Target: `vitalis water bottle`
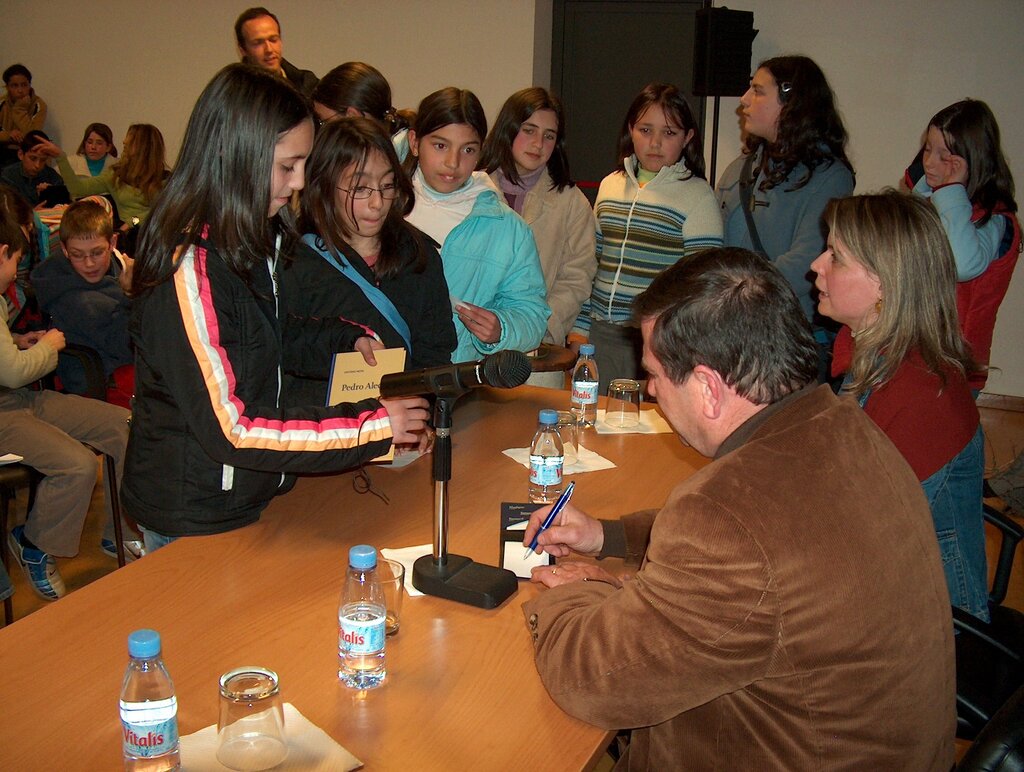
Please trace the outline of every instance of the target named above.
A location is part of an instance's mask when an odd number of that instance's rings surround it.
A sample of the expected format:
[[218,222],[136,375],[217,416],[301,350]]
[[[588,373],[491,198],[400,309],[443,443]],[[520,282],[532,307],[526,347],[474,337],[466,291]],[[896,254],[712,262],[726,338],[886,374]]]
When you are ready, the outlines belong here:
[[557,428],[557,412],[553,410],[540,410],[538,428],[532,442],[530,452],[529,499],[531,503],[554,503],[562,492],[564,457],[563,446]]
[[158,772],[180,769],[179,743],[177,720],[177,704],[172,682],[161,658],[161,642],[158,632],[142,628],[131,633],[128,639],[130,661],[126,671],[120,698],[120,713],[122,728],[124,769],[134,772]]
[[375,548],[368,545],[358,545],[351,548],[349,554],[349,567],[339,607],[339,679],[347,686],[359,689],[379,687],[385,679],[385,634],[386,602],[376,574],[377,556]]
[[585,343],[580,346],[579,356],[573,371],[571,382],[571,397],[570,406],[571,412],[577,417],[578,427],[594,426],[596,419],[599,375],[597,365],[593,358],[595,349],[593,344]]

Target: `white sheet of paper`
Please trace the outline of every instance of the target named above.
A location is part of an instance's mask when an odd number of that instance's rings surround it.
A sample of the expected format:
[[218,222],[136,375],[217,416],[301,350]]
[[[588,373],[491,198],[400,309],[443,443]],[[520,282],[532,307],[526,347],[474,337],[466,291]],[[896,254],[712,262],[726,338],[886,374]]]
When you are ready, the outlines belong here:
[[[501,567],[510,570],[519,578],[529,579],[531,575],[531,569],[536,566],[551,565],[551,556],[545,552],[537,553],[532,551],[529,557],[524,558],[525,548],[520,542],[503,542],[503,557]],[[525,530],[525,522],[521,530]],[[507,530],[516,530],[514,527]]]
[[[288,755],[284,762],[273,768],[281,772],[295,770],[331,772],[356,769],[362,766],[361,762],[322,730],[307,719],[290,703],[284,703],[285,730],[288,747]],[[205,771],[228,770],[215,758],[218,745],[217,725],[213,724],[193,733],[180,738],[181,770],[201,770]]]

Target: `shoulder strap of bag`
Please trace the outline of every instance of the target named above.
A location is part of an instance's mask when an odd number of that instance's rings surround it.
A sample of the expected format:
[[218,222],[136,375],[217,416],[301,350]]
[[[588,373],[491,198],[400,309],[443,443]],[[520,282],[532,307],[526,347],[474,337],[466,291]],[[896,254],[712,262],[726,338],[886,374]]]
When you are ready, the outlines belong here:
[[369,282],[354,268],[350,264],[343,254],[333,255],[325,248],[324,242],[313,234],[304,234],[301,241],[315,251],[340,273],[357,285],[367,298],[387,320],[402,338],[405,343],[410,357],[412,353],[411,335],[409,326],[391,300],[378,288]]
[[749,153],[745,160],[741,171],[739,185],[741,204],[754,250],[763,256],[767,258],[767,253],[760,239],[753,217],[753,194],[752,190],[756,177],[753,172],[754,153]]

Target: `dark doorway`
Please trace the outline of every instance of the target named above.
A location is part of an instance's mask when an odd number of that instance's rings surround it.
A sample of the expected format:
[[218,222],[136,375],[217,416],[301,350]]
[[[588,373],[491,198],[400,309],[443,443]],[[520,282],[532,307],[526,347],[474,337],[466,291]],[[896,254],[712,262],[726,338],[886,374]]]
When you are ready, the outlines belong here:
[[573,175],[592,202],[601,179],[613,170],[618,133],[630,102],[646,83],[657,81],[673,83],[686,93],[699,125],[704,127],[705,99],[692,97],[695,12],[705,4],[700,0],[553,0],[551,88],[563,99],[567,117],[567,142]]

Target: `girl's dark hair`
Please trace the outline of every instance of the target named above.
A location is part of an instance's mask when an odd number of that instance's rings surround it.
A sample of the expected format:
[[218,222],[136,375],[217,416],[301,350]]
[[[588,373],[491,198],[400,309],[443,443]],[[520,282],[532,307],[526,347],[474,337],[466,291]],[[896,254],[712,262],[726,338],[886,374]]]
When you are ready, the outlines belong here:
[[[418,140],[446,126],[453,124],[467,124],[477,133],[482,144],[487,135],[487,119],[481,103],[473,92],[455,87],[446,87],[427,96],[420,102],[415,119],[411,127]],[[405,159],[405,169],[410,178],[417,167],[417,157],[411,151]]]
[[[39,244],[35,222],[35,213],[29,201],[17,191],[6,185],[0,183],[0,215],[5,215],[13,220],[19,227],[20,241],[10,242],[0,241],[0,243],[7,243],[12,245],[12,251],[19,249],[28,249],[30,253],[30,265],[34,266],[40,262],[41,258]],[[29,234],[27,238],[22,231],[22,228]]]
[[114,145],[112,129],[107,125],[102,123],[91,123],[86,128],[79,146],[76,152],[77,155],[84,155],[85,151],[85,144],[90,134],[94,132],[110,145],[109,155],[115,158],[119,155],[117,149]]
[[289,207],[282,207],[274,218],[268,218],[274,149],[281,135],[311,117],[305,98],[284,79],[251,65],[231,64],[217,73],[201,94],[189,120],[175,169],[142,227],[142,236],[133,276],[133,294],[138,295],[168,279],[178,267],[177,248],[182,247],[181,254],[204,237],[214,244],[229,268],[248,283],[249,272],[256,262],[273,254],[276,236],[280,233],[286,242],[281,252],[287,255],[295,235],[294,222]]
[[21,75],[25,77],[31,85],[32,76],[27,67],[20,63],[11,65],[4,70],[2,76],[3,81],[6,85],[15,75]]
[[[413,231],[404,218],[413,210],[414,196],[412,185],[402,168],[390,138],[376,121],[364,118],[349,117],[328,122],[318,131],[306,168],[306,185],[301,202],[300,228],[304,232],[312,232],[321,238],[329,251],[337,257],[350,235],[337,208],[337,189],[346,170],[355,166],[355,178],[362,172],[371,153],[380,152],[392,170],[397,191],[380,233],[380,256],[374,267],[375,274],[381,278],[395,276],[408,262],[401,257],[400,244]],[[421,273],[426,266],[427,254],[422,248],[420,239],[412,238],[417,250],[412,264],[414,272]],[[354,220],[354,204],[351,194],[348,198],[349,217]]]
[[796,182],[790,190],[796,190],[805,186],[819,166],[827,167],[838,160],[853,173],[853,167],[846,155],[847,133],[836,108],[834,94],[824,74],[814,61],[804,56],[781,56],[762,61],[758,69],[766,69],[773,77],[778,87],[781,106],[775,142],[770,144],[765,139],[751,135],[747,135],[746,148],[750,153],[764,147],[762,166],[764,178],[759,188],[763,191],[770,189],[783,182],[797,165],[802,164],[808,169],[806,175]]
[[391,87],[383,75],[375,67],[363,62],[348,62],[334,68],[323,77],[313,92],[312,99],[340,113],[351,107],[384,124],[390,134],[395,134],[409,124],[393,106]]
[[[33,214],[31,204],[15,190],[5,185],[0,185],[0,245],[7,245],[9,249],[9,255],[30,248],[37,240],[27,238],[23,228],[32,232]],[[39,260],[33,259],[33,266]],[[1,297],[0,302],[5,302]]]
[[983,225],[988,221],[996,207],[1000,206],[1010,212],[1017,212],[1014,182],[1001,148],[999,127],[991,110],[985,102],[973,99],[965,99],[949,106],[938,112],[928,123],[940,131],[950,152],[964,158],[968,167],[967,193],[972,203],[979,206],[985,214],[975,225]]
[[556,139],[553,151],[547,163],[547,169],[552,180],[552,190],[556,189],[560,192],[566,188],[574,185],[570,175],[568,159],[565,148],[565,122],[563,105],[556,95],[541,87],[531,87],[516,92],[506,100],[483,146],[480,168],[490,174],[499,168],[506,179],[516,185],[522,184],[512,153],[512,146],[523,123],[539,110],[549,110],[555,113],[557,122]]
[[626,161],[634,152],[631,130],[647,109],[654,105],[660,106],[668,120],[677,123],[684,132],[693,130],[693,136],[682,152],[682,158],[692,175],[706,180],[702,134],[685,97],[675,85],[661,83],[650,83],[638,94],[629,107],[621,128],[617,152],[618,168],[624,171]]

